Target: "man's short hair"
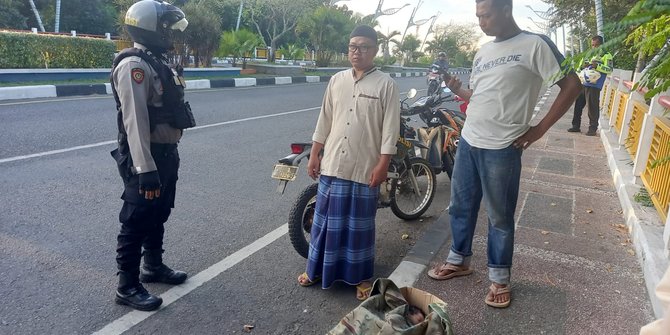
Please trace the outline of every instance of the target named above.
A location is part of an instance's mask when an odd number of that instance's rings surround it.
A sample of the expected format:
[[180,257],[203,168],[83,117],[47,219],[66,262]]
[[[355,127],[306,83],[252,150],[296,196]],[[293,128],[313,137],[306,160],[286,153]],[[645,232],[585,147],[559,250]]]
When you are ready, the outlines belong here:
[[592,37],[592,40],[598,40],[599,44],[603,44],[604,42],[604,41],[603,37],[599,35],[596,35]]
[[[493,6],[497,8],[501,8],[505,6],[506,5],[512,6],[513,4],[513,0],[490,0]],[[476,0],[476,3],[487,1],[488,0]]]
[[371,26],[365,25],[360,25],[356,27],[355,27],[351,33],[350,38],[356,37],[360,36],[368,38],[373,41],[376,46],[378,43],[377,36],[377,32]]

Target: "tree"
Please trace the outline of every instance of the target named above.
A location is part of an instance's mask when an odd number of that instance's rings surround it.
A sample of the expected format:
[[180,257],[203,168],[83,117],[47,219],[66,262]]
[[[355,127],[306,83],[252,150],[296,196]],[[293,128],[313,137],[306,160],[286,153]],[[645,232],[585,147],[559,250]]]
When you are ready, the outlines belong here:
[[[542,0],[546,3],[551,5],[554,9],[551,13],[550,26],[557,27],[563,24],[571,26],[573,30],[573,36],[575,36],[582,52],[590,47],[591,37],[597,35],[595,5],[593,0]],[[610,27],[615,23],[620,21],[638,0],[602,0],[603,12],[606,27],[603,32],[604,38],[606,42],[614,36]],[[615,44],[608,44],[615,57],[617,67],[630,70],[634,69],[636,61],[635,57],[632,52],[621,43]]]
[[260,36],[249,30],[241,29],[237,31],[232,30],[224,32],[221,37],[219,49],[217,51],[216,55],[222,57],[233,56],[233,66],[237,66],[237,59],[242,57],[243,63],[243,69],[246,68],[247,59],[253,54],[255,47],[262,43]]
[[309,13],[312,9],[319,5],[320,2],[315,0],[253,0],[248,2],[249,21],[255,26],[257,31],[262,37],[266,46],[270,46],[269,61],[274,61],[274,54],[278,41],[286,35],[293,32],[297,25],[299,20],[305,13]]
[[416,53],[417,49],[421,46],[421,41],[415,36],[410,34],[406,36],[402,43],[397,49],[402,53],[402,65],[404,65],[406,61],[413,61],[417,59],[420,55]]
[[[621,41],[627,45],[632,46],[636,55],[652,58],[651,62],[644,68],[642,78],[636,85],[649,88],[645,96],[650,97],[667,90],[670,86],[670,4],[665,0],[640,0],[628,13],[625,17],[613,26],[613,37],[609,43],[617,44]],[[604,49],[609,46],[603,45]]]
[[27,26],[28,18],[21,11],[25,6],[25,1],[21,0],[0,0],[0,7],[4,9],[0,13],[0,28],[17,29],[24,30],[28,29],[28,24]]
[[219,17],[213,13],[212,9],[207,1],[190,1],[182,8],[189,22],[189,25],[183,34],[184,41],[193,53],[195,60],[195,66],[198,67],[202,62],[206,67],[210,67],[213,54],[218,49],[221,32],[221,23]]
[[377,32],[378,37],[378,41],[383,55],[384,63],[386,63],[390,57],[390,43],[392,42],[397,46],[400,42],[396,39],[393,38],[396,36],[400,36],[401,34],[398,30],[394,30],[387,35]]
[[296,31],[306,33],[312,46],[316,52],[316,62],[317,66],[328,66],[335,53],[341,53],[346,52],[349,39],[349,34],[356,24],[355,18],[352,16],[352,12],[345,7],[334,7],[320,6],[305,16],[300,20]]
[[441,51],[447,52],[450,64],[457,66],[466,66],[472,63],[481,35],[477,27],[473,24],[450,24],[445,26],[439,25],[434,29],[435,33],[433,39],[426,42],[427,46],[425,51],[431,54],[433,59]]

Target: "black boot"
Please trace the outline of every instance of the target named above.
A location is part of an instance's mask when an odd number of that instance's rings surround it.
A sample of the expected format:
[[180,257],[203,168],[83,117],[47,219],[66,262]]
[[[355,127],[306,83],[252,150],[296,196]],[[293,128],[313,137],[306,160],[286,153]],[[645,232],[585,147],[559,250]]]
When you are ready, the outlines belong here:
[[123,305],[127,305],[138,310],[145,311],[152,311],[158,308],[163,302],[162,298],[151,294],[138,282],[138,273],[134,273],[122,271],[119,271],[119,282],[116,294],[115,303]]
[[156,250],[144,250],[144,263],[141,268],[140,273],[140,281],[144,283],[155,282],[159,282],[174,285],[182,284],[187,278],[187,273],[180,271],[175,271],[162,263],[162,254],[163,250],[158,249]]

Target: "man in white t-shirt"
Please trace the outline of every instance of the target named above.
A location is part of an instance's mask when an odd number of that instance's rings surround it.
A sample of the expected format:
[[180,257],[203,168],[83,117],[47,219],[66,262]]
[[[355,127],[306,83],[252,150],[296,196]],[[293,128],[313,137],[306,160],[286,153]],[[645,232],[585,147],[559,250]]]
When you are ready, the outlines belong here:
[[[472,244],[480,203],[483,196],[489,223],[488,244],[488,257],[489,279],[493,282],[484,301],[490,306],[501,308],[509,306],[511,299],[510,282],[514,237],[514,214],[518,197],[521,167],[521,157],[523,150],[542,137],[555,122],[561,118],[575,100],[582,87],[578,78],[574,73],[563,73],[561,66],[564,59],[555,46],[547,37],[523,31],[518,27],[512,15],[512,0],[476,0],[476,13],[482,31],[490,36],[495,36],[495,40],[482,46],[475,56],[470,81],[471,90],[463,88],[459,79],[452,77],[446,84],[456,94],[469,101],[467,118],[462,132],[452,177],[449,211],[453,242],[446,262],[430,270],[427,274],[433,279],[444,280],[473,273],[470,264]],[[534,108],[543,89],[556,83],[561,90],[546,116],[535,126],[530,126]]]

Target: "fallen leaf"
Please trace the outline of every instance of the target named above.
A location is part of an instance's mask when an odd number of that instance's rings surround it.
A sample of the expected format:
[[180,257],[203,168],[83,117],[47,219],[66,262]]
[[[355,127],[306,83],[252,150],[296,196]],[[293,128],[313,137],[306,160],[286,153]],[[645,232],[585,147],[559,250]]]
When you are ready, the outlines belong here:
[[419,219],[419,222],[424,222],[424,219]]
[[409,235],[407,234],[403,234],[401,237],[401,239],[405,240],[409,238]]
[[614,291],[618,294],[620,294],[622,293],[618,290],[616,290]]
[[551,206],[556,206],[556,203],[551,203]]
[[252,325],[244,325],[243,329],[244,329],[245,332],[252,332],[250,331],[254,329],[254,326]]
[[588,232],[584,231],[583,234],[586,234]]
[[548,275],[549,274],[545,273],[545,277],[547,282],[549,282],[552,286],[556,286],[554,282],[552,281],[551,280]]
[[541,234],[543,235],[547,235],[550,233],[547,231],[541,231]]
[[549,244],[549,242],[547,241],[545,241],[544,244]]
[[483,280],[479,279],[475,282],[477,283],[481,283],[482,281]]
[[591,209],[587,209],[586,212],[589,213],[593,213],[593,210]]
[[634,256],[635,255],[635,251],[632,249],[627,249],[627,251],[629,254]]

